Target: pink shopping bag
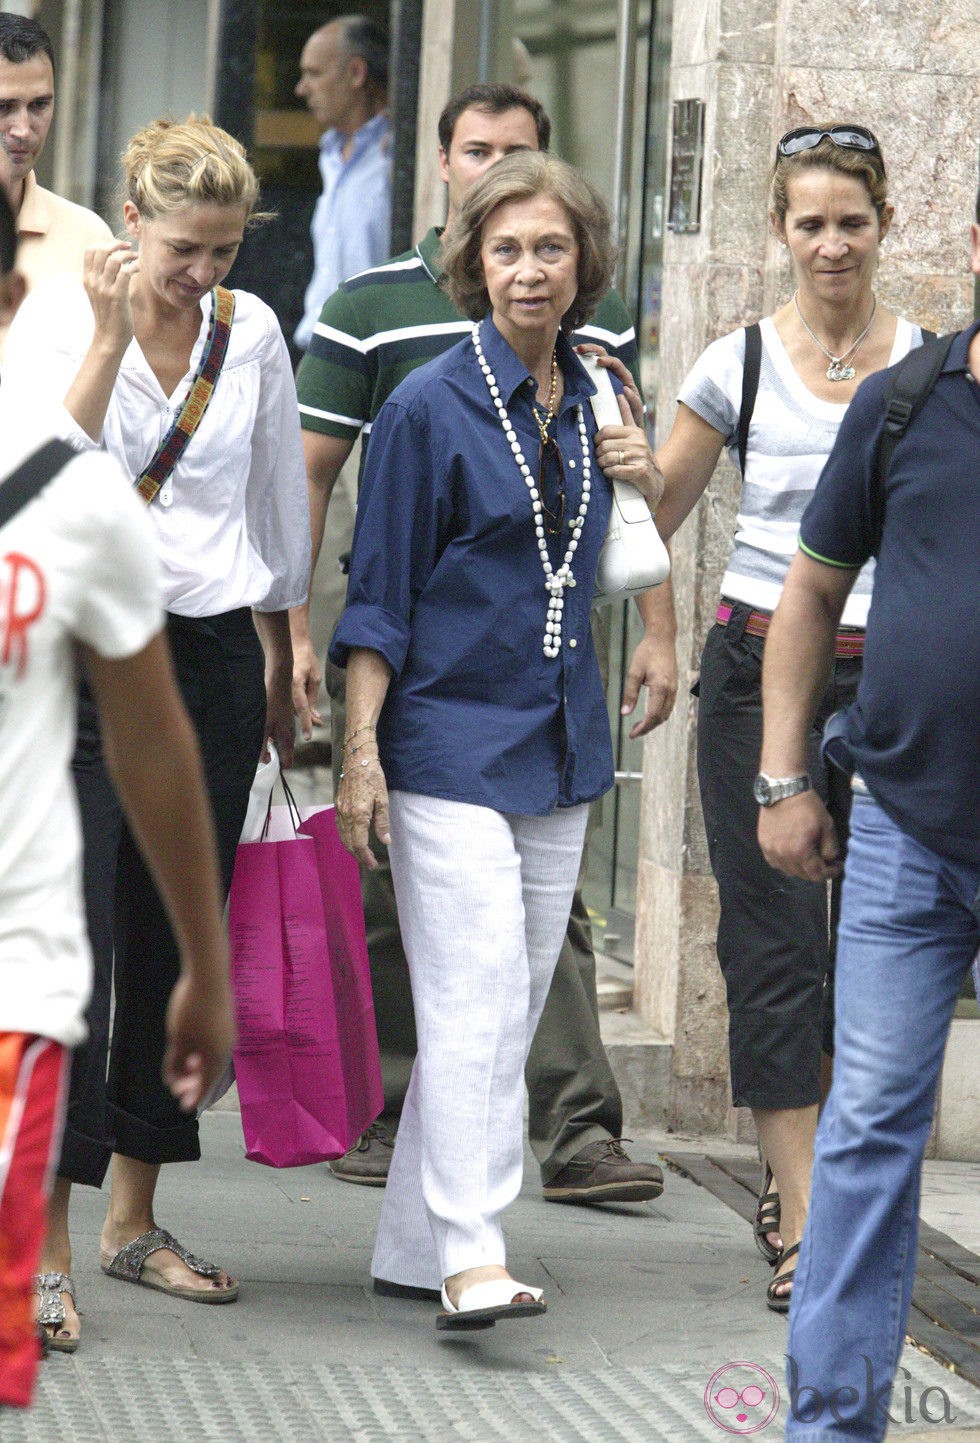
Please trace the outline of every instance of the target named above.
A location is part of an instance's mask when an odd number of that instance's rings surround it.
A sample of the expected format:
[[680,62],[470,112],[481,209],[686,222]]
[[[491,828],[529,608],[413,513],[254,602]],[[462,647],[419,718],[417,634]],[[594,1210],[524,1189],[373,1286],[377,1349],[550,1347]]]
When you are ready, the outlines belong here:
[[247,1157],[274,1167],[299,1166],[342,1156],[382,1110],[383,1100],[358,867],[339,841],[332,808],[316,808],[297,825],[287,807],[275,807],[267,840],[239,845],[229,900],[229,929],[238,1039],[234,1057]]

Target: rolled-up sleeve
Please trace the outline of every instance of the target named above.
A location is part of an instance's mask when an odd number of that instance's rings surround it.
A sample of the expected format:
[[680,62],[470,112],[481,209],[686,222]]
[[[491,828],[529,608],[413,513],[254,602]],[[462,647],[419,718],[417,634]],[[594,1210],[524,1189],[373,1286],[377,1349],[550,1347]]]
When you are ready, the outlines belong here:
[[311,554],[309,503],[296,392],[286,345],[270,311],[270,325],[261,356],[260,392],[252,436],[252,451],[245,496],[245,511],[249,540],[274,579],[267,595],[254,609],[268,613],[302,605],[308,597]]
[[351,648],[367,648],[379,652],[399,676],[409,648],[414,605],[437,565],[451,514],[451,467],[433,457],[429,428],[423,407],[417,402],[409,409],[395,399],[383,405],[372,431],[357,506],[346,607],[330,645],[330,658],[337,666],[345,666]]

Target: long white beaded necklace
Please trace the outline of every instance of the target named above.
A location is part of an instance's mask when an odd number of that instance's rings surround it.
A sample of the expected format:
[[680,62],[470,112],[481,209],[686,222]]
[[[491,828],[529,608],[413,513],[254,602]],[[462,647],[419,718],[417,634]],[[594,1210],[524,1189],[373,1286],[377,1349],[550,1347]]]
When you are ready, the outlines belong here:
[[543,515],[543,505],[533,476],[503,402],[496,379],[483,353],[479,324],[474,324],[472,332],[474,349],[507,440],[530,495],[537,543],[545,579],[544,583],[549,595],[543,647],[544,655],[550,658],[558,657],[561,647],[561,627],[565,587],[574,588],[576,584],[572,571],[572,562],[584,524],[590,499],[591,481],[591,457],[582,404],[576,408],[582,452],[582,497],[577,514],[570,523],[571,536],[564,558],[557,571],[553,569],[548,552]]

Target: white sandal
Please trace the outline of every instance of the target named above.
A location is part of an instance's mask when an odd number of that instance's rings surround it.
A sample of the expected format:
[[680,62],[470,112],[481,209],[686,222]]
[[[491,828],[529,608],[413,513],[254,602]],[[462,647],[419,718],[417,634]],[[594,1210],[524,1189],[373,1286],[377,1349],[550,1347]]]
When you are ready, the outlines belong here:
[[[441,1297],[445,1312],[438,1314],[436,1320],[437,1330],[472,1330],[490,1328],[500,1319],[539,1316],[547,1311],[546,1304],[542,1301],[543,1291],[509,1278],[484,1281],[474,1284],[464,1290],[457,1305],[453,1305],[443,1284]],[[525,1293],[534,1300],[530,1303],[512,1301]]]

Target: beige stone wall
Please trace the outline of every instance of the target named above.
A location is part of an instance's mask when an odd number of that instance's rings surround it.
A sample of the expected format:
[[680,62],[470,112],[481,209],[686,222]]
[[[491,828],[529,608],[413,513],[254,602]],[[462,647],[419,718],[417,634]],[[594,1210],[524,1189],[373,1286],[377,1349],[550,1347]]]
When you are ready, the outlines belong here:
[[[879,289],[882,300],[935,330],[961,326],[972,315],[973,291],[967,264],[968,231],[976,192],[980,69],[976,0],[860,0],[834,7],[808,0],[676,0],[673,36],[671,98],[702,98],[707,102],[701,230],[691,235],[668,234],[665,253],[659,434],[669,427],[679,383],[709,340],[770,311],[789,297],[793,283],[780,245],[768,234],[766,177],[777,137],[795,123],[849,119],[870,125],[881,139],[896,209],[895,223],[883,249]],[[682,692],[673,719],[646,744],[639,864],[636,1007],[655,1030],[674,1043],[669,1115],[678,1128],[714,1130],[733,1123],[728,1108],[726,1010],[714,949],[716,902],[698,801],[694,752],[696,706]],[[674,540],[674,571],[682,676],[695,677],[703,637],[711,624],[733,529],[738,477],[723,460],[698,508]]]

